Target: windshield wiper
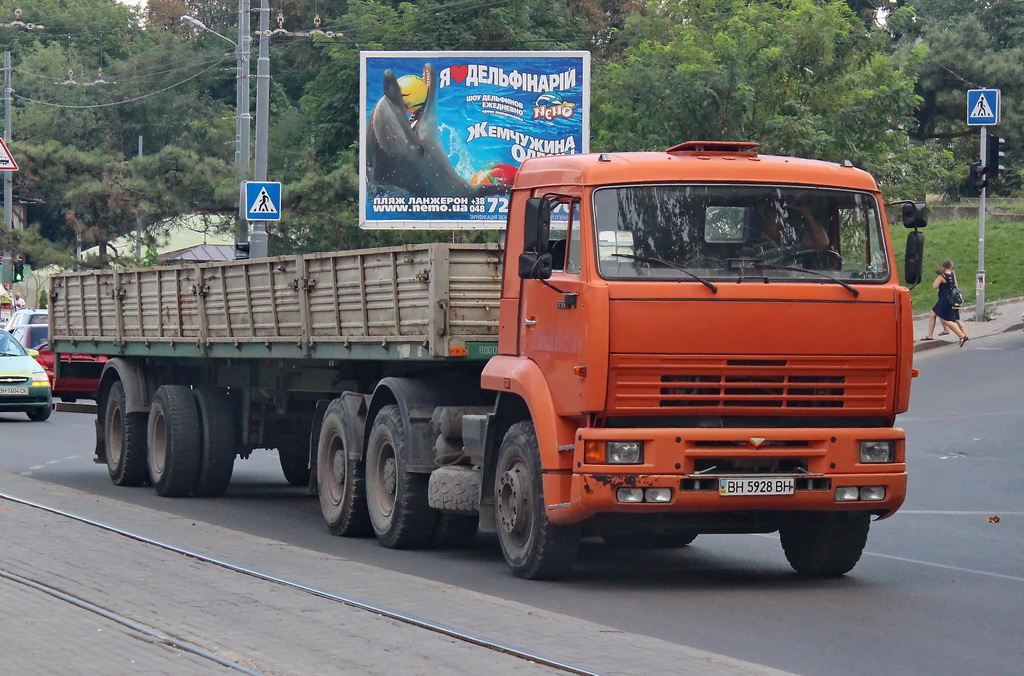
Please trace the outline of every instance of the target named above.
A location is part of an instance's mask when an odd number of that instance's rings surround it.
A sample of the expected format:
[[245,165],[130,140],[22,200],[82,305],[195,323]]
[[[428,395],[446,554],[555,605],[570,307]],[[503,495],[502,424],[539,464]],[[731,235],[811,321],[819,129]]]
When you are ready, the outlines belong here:
[[611,257],[623,257],[642,262],[655,263],[683,272],[702,284],[713,292],[717,294],[718,290],[717,286],[692,272],[680,264],[657,257],[644,256],[632,254],[618,253],[612,253]]
[[842,286],[851,292],[854,297],[858,297],[860,293],[858,289],[847,283],[837,278],[819,271],[807,269],[799,267],[782,265],[760,261],[750,261],[750,266],[755,269],[765,269],[791,271],[815,275],[834,282]]

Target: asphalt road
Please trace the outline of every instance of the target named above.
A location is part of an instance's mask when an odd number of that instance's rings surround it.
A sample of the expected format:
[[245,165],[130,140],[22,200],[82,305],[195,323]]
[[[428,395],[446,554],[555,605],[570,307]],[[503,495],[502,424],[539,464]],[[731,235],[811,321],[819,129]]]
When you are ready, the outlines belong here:
[[1024,648],[1020,640],[1024,609],[1024,331],[971,341],[968,349],[952,347],[919,353],[911,409],[898,420],[909,436],[910,489],[906,506],[893,518],[873,524],[865,555],[853,573],[839,580],[807,582],[796,577],[787,564],[776,536],[701,536],[689,548],[672,552],[616,552],[599,544],[586,544],[572,579],[554,583],[526,582],[509,575],[493,538],[480,536],[472,548],[457,552],[383,550],[374,541],[332,538],[323,526],[317,500],[285,484],[274,453],[261,452],[237,464],[229,494],[219,499],[161,499],[148,488],[116,488],[109,483],[104,466],[92,464],[92,416],[57,412],[47,423],[31,423],[22,414],[0,414],[0,471],[10,472],[284,541],[291,544],[491,594],[630,631],[798,673],[860,676],[864,674],[1020,674],[1024,668]]

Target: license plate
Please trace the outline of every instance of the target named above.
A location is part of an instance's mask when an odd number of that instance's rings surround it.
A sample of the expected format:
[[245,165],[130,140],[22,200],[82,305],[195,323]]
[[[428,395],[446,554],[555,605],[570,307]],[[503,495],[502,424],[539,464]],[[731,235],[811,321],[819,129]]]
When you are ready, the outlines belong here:
[[724,496],[739,496],[790,495],[794,493],[794,479],[790,477],[769,477],[747,478],[734,477],[736,478],[720,478],[719,483],[719,495]]
[[29,392],[28,387],[18,386],[0,386],[0,395],[27,395]]

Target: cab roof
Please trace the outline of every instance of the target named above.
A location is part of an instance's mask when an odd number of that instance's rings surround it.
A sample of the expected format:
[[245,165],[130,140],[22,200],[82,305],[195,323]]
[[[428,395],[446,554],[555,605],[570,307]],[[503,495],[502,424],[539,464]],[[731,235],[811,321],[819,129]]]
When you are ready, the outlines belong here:
[[870,174],[854,167],[847,161],[842,164],[794,157],[759,154],[756,150],[758,144],[750,142],[689,141],[662,152],[620,152],[562,155],[528,159],[521,166],[516,177],[516,188],[577,185],[590,186],[629,183],[689,182],[730,182],[808,185],[874,191],[878,190],[876,183]]

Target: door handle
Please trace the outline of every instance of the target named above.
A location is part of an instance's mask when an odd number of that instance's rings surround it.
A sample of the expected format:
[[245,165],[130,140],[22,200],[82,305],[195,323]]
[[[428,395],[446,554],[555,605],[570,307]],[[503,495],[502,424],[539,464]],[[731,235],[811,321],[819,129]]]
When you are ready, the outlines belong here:
[[537,320],[530,318],[524,318],[523,322],[525,326],[533,326],[537,324]]

